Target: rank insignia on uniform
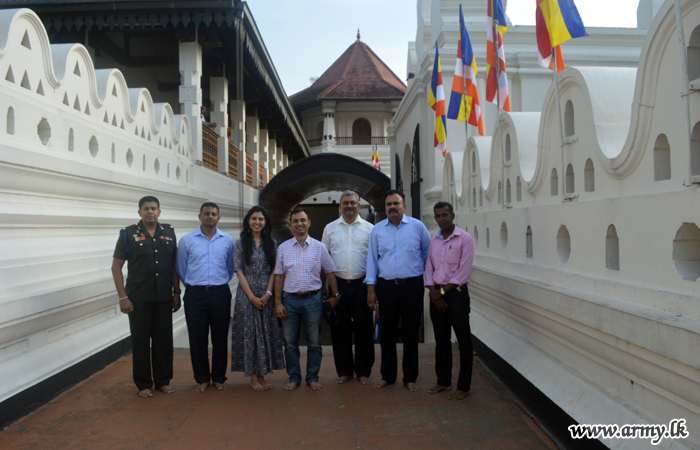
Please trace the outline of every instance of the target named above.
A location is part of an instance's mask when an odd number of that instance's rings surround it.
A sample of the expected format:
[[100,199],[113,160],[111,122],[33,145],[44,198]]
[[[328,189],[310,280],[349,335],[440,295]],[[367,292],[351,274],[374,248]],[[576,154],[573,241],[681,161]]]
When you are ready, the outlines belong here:
[[171,237],[165,236],[160,236],[160,239],[165,240],[171,241],[172,239]]
[[135,237],[135,241],[145,241],[145,236],[141,236],[139,237]]
[[133,237],[136,238],[138,237],[138,234],[133,234]]

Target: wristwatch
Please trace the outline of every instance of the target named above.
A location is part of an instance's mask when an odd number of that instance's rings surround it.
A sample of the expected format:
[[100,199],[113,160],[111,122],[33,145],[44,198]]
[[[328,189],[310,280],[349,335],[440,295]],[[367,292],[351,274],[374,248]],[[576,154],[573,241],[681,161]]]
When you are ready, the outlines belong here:
[[339,299],[341,298],[339,297],[341,297],[339,292],[337,293],[332,297],[335,297]]
[[268,291],[266,291],[266,295],[267,294],[271,297],[273,296],[272,292]]
[[443,287],[441,287],[440,290],[441,295],[444,296],[446,294]]
[[179,288],[177,289],[173,289],[173,293],[176,294],[181,294],[182,292],[183,291]]

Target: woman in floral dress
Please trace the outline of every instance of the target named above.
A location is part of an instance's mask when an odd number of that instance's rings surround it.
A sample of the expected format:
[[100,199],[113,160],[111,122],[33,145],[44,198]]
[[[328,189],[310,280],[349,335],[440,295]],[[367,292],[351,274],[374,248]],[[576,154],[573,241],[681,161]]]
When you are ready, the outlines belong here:
[[261,391],[273,388],[264,378],[265,375],[284,368],[283,349],[275,309],[274,297],[272,293],[274,278],[273,270],[275,265],[276,243],[271,237],[271,221],[265,209],[259,206],[254,206],[248,212],[243,221],[243,230],[240,235],[241,239],[235,242],[234,269],[239,281],[235,302],[232,335],[232,343],[231,372],[244,372],[245,377],[249,377],[252,390]]

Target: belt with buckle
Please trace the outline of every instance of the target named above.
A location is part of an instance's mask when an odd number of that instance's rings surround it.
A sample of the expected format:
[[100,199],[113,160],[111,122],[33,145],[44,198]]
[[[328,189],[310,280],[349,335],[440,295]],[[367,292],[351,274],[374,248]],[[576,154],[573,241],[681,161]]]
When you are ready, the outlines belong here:
[[407,282],[412,281],[422,276],[418,274],[418,276],[406,278],[402,278],[390,279],[378,278],[383,281],[394,284],[403,284]]
[[[467,285],[467,284],[465,283],[454,289],[460,291],[468,286]],[[445,285],[435,284],[435,286],[438,290],[447,286],[445,283]]]
[[213,291],[217,289],[223,288],[224,286],[228,286],[228,284],[223,284],[225,285],[186,285],[186,288],[191,289],[209,291]]
[[336,276],[336,278],[339,282],[343,282],[349,284],[364,280],[364,277],[359,278],[355,279],[344,279]]
[[291,292],[287,292],[287,294],[294,296],[298,298],[307,298],[311,297],[315,295],[319,292],[318,288],[317,290],[305,292],[295,292],[297,293]]

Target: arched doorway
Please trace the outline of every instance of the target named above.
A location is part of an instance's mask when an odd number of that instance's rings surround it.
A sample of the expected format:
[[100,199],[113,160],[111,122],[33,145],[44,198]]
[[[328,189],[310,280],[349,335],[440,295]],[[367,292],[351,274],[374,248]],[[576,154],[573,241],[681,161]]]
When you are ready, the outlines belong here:
[[273,224],[273,236],[279,241],[289,238],[288,217],[290,211],[305,199],[322,192],[353,190],[376,210],[376,221],[382,220],[386,216],[383,205],[385,193],[391,188],[391,181],[389,177],[365,163],[349,156],[328,153],[310,156],[302,159],[282,170],[264,187],[259,196],[259,203],[268,210]]
[[352,131],[353,145],[371,145],[371,124],[367,119],[359,118],[355,120],[352,126]]

